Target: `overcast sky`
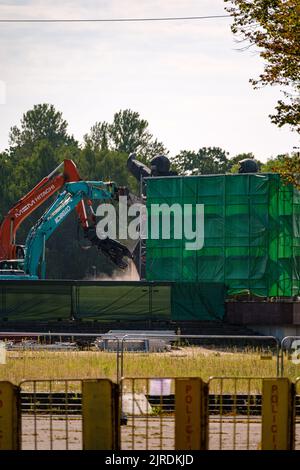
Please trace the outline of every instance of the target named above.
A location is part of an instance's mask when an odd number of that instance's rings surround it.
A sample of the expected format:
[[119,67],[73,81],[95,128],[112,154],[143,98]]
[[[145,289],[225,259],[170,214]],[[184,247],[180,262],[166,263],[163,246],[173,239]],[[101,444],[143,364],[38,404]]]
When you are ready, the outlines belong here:
[[[279,88],[270,87],[255,91],[249,83],[249,77],[257,77],[263,68],[263,61],[254,50],[240,51],[230,30],[231,18],[209,20],[143,23],[39,24],[0,24],[0,150],[7,148],[9,128],[19,123],[23,113],[32,108],[34,104],[45,102],[54,104],[69,123],[69,130],[81,143],[83,136],[96,121],[111,121],[116,110],[129,108],[139,112],[149,123],[151,132],[168,147],[171,156],[184,149],[196,150],[204,146],[219,146],[234,155],[243,152],[252,152],[263,161],[280,153],[291,152],[293,146],[299,145],[298,136],[287,128],[280,129],[271,124],[268,117],[281,94]],[[224,0],[77,0],[69,1],[47,0],[0,0],[0,18],[98,18],[184,16],[224,14]]]

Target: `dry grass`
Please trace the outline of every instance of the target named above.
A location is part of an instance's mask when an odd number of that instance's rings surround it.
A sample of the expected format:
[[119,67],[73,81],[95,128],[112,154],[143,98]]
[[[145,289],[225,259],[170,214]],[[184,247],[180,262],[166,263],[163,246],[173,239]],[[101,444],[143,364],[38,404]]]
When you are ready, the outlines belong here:
[[[267,360],[262,359],[260,351],[253,349],[248,349],[243,352],[234,349],[214,350],[202,347],[183,347],[164,353],[124,353],[124,376],[129,377],[200,377],[206,381],[212,376],[243,377],[276,377],[276,355]],[[0,364],[0,380],[5,380],[17,384],[24,380],[37,380],[50,379],[54,380],[69,379],[108,378],[116,382],[117,376],[117,366],[116,353],[111,353],[96,351],[68,351],[64,352],[44,351],[8,351],[6,364]],[[300,365],[294,364],[285,358],[285,375],[294,381],[300,374]],[[251,393],[261,393],[261,380],[251,380]],[[238,380],[238,392],[248,392],[248,385],[246,381]],[[229,393],[234,391],[234,382],[226,381],[223,393]],[[220,385],[215,382],[212,388],[215,393]],[[300,382],[298,388],[300,392]]]
[[[155,377],[198,376],[205,380],[212,376],[229,376],[240,377],[244,376],[271,377],[276,375],[276,360],[275,356],[270,360],[263,360],[260,353],[256,350],[248,350],[244,352],[232,350],[219,351],[196,347],[184,347],[165,353],[124,353],[124,376],[131,377]],[[116,380],[117,367],[116,354],[96,351],[53,352],[45,351],[12,351],[7,353],[7,363],[0,366],[0,380],[7,380],[16,384],[25,379],[99,378],[104,377]],[[286,373],[291,379],[295,379],[300,373],[300,365],[296,365],[286,362]]]

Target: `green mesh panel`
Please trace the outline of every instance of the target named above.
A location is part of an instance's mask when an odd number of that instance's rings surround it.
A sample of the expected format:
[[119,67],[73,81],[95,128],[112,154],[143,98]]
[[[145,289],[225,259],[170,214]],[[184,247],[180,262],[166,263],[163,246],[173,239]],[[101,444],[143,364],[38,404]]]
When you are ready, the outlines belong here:
[[76,317],[86,320],[111,321],[119,320],[126,321],[130,321],[150,319],[170,319],[171,315],[170,296],[170,286],[160,286],[132,285],[124,283],[123,284],[115,283],[114,285],[106,286],[101,285],[97,286],[78,286],[78,305]]
[[212,321],[217,320],[221,320],[224,316],[224,311],[225,307],[224,303],[225,295],[225,288],[224,284],[212,283],[196,283],[185,282],[172,285],[172,297],[171,301],[172,305],[172,320],[208,320]]
[[55,321],[59,319],[69,320],[73,318],[77,319],[88,320],[106,321],[110,322],[117,321],[154,320],[171,320],[171,285],[166,284],[130,282],[95,282],[73,281],[0,281],[0,320],[6,319],[12,321]]
[[72,299],[71,295],[72,287],[63,283],[52,285],[36,282],[24,281],[19,283],[15,283],[1,282],[0,289],[0,320],[5,318],[11,321],[45,321],[70,318],[72,309],[71,305]]
[[[226,175],[164,178],[154,178],[147,180],[147,203],[149,218],[149,238],[147,244],[146,276],[149,281],[171,281],[223,283],[231,294],[247,291],[258,296],[288,296],[298,295],[300,288],[299,272],[300,264],[300,192],[290,185],[285,185],[277,174],[242,174],[240,175]],[[171,204],[178,203],[183,208],[185,204],[204,204],[204,247],[197,251],[188,251],[185,247],[186,239],[178,240],[174,239],[174,217],[171,221],[171,240],[163,240],[161,231],[157,240],[151,239],[151,204]]]

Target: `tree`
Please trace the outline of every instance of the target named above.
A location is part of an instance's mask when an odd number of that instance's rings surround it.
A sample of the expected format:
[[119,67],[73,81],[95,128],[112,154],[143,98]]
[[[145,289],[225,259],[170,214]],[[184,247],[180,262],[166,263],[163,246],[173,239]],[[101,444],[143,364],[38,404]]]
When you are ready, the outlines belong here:
[[56,110],[53,105],[47,104],[39,104],[34,106],[32,110],[27,111],[22,117],[20,127],[15,126],[11,128],[9,138],[10,150],[13,151],[17,148],[22,147],[23,152],[27,150],[26,154],[31,152],[35,144],[43,140],[49,142],[53,148],[57,148],[63,145],[67,145],[76,143],[73,137],[67,134],[67,122],[62,118],[62,113]]
[[94,126],[90,129],[90,133],[84,135],[84,141],[87,147],[89,147],[93,150],[108,150],[111,145],[110,140],[109,123],[105,122],[96,122]]
[[140,157],[150,159],[160,153],[167,154],[168,152],[164,145],[154,138],[148,129],[149,123],[145,120],[140,118],[140,113],[127,109],[115,113],[112,124],[105,122],[98,122],[91,128],[90,133],[84,136],[85,145],[90,147],[93,150],[108,150],[128,154],[136,152]]
[[265,173],[271,172],[277,172],[277,170],[283,166],[286,160],[290,156],[287,154],[280,154],[275,157],[269,158],[267,159],[266,163],[262,164],[261,171]]
[[300,190],[300,161],[299,154],[294,154],[291,156],[287,157],[283,159],[281,165],[279,165],[276,169],[277,171],[286,182],[292,184],[297,188]]
[[9,156],[5,151],[0,154],[0,221],[4,217],[9,203],[9,188],[11,179],[12,169],[9,160]]
[[137,183],[133,176],[129,172],[126,166],[128,155],[124,153],[108,150],[92,150],[91,147],[85,147],[81,152],[80,158],[78,164],[80,173],[83,178],[92,180],[115,181],[118,185],[127,187],[133,191],[138,191]]
[[299,79],[300,71],[300,9],[299,0],[223,0],[232,3],[225,8],[233,17],[233,24],[231,28],[234,34],[239,34],[242,40],[246,40],[249,44],[258,46],[261,56],[265,63],[264,71],[258,78],[250,80],[254,87],[260,85],[280,85],[284,87],[284,94],[286,101],[279,100],[276,109],[277,113],[270,116],[272,122],[279,126],[290,125],[295,131],[300,132],[300,83]]
[[114,120],[110,128],[110,134],[115,146],[115,150],[129,154],[134,151],[139,153],[147,147],[153,136],[148,131],[148,122],[145,120],[140,118],[139,113],[127,109],[127,110],[117,112],[114,116]]
[[179,174],[186,175],[209,174],[221,174],[226,172],[228,167],[228,152],[225,151],[218,147],[202,147],[197,153],[193,151],[181,151],[176,157],[172,159],[172,163],[178,172]]
[[300,160],[298,152],[290,155],[286,154],[279,155],[272,159],[270,159],[263,165],[262,170],[264,172],[272,172],[279,173],[283,180],[287,183],[293,184],[294,186],[300,190]]

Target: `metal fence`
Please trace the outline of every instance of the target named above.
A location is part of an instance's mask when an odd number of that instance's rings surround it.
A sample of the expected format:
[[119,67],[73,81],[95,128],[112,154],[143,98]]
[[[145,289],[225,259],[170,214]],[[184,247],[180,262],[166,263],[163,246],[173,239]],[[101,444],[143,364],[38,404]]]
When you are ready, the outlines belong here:
[[283,378],[286,369],[293,375],[299,371],[293,370],[289,370],[292,369],[288,366],[296,366],[300,364],[300,336],[286,336],[281,340],[280,349],[280,374]]
[[26,380],[20,383],[21,411],[21,446],[22,450],[75,450],[82,449],[82,380]]
[[300,450],[300,377],[298,377],[295,382],[295,391],[294,410],[295,428],[294,432],[295,448],[295,450]]
[[126,426],[122,426],[121,433],[121,450],[174,450],[175,448],[174,379],[168,378],[161,379],[141,378],[123,378],[122,383],[121,404],[122,416],[126,418]]
[[125,377],[118,386],[107,379],[24,380],[18,388],[7,382],[0,382],[1,405],[0,412],[0,449],[47,450],[73,450],[86,449],[101,450],[288,450],[300,448],[300,377],[293,384],[288,378],[237,377],[210,377],[208,384],[197,377]]
[[[207,385],[199,379],[193,378],[122,378],[121,410],[127,416],[127,426],[122,427],[121,450],[172,450],[176,449],[221,450],[243,450],[292,449],[294,445],[299,448],[299,435],[298,422],[294,420],[293,406],[295,402],[297,418],[299,410],[299,397],[294,395],[294,388],[287,379],[252,377],[212,377]],[[189,396],[185,390],[192,391]],[[296,423],[296,432],[293,431]]]
[[261,448],[262,400],[262,378],[254,377],[212,377],[209,381],[210,398],[209,403],[209,450],[257,450]]
[[[261,432],[262,392],[262,378],[241,377],[237,378],[227,377],[214,377],[209,380],[209,390],[207,412],[207,417],[202,420],[204,429],[207,421],[207,449],[212,450],[257,450],[261,448]],[[127,426],[122,426],[121,441],[121,450],[176,450],[175,442],[176,428],[176,411],[175,378],[123,378],[122,383],[121,410],[127,418]],[[183,433],[184,425],[181,430]]]
[[190,345],[195,346],[194,352],[197,352],[196,347],[211,345],[218,350],[220,347],[220,354],[232,351],[238,352],[237,345],[240,344],[239,351],[246,352],[257,349],[262,360],[275,358],[275,363],[273,369],[269,375],[272,376],[279,376],[280,372],[280,341],[275,336],[258,336],[236,335],[186,335],[150,334],[146,334],[127,334],[120,338],[120,350],[117,359],[121,363],[116,367],[120,372],[121,377],[128,375],[126,369],[126,362],[125,358],[129,357],[126,344],[135,340],[140,341],[163,340],[166,344],[168,343],[178,347]]
[[[61,351],[80,350],[77,346],[76,341],[83,342],[90,345],[95,340],[101,336],[101,333],[77,333],[72,332],[68,333],[54,332],[28,332],[24,331],[22,332],[0,332],[0,341],[7,339],[7,338],[14,341],[19,340],[16,344],[17,350],[26,351],[35,351],[39,350],[56,351]],[[121,351],[120,338],[114,335],[110,335],[110,339],[115,342],[116,346],[115,350],[116,356],[116,364],[115,375],[118,384],[121,378],[120,372],[121,356]],[[62,339],[68,339],[70,343],[64,343]],[[69,348],[70,344],[74,344],[73,349]],[[99,376],[103,375],[101,370],[99,370]],[[54,342],[52,341],[56,339],[59,341]],[[34,342],[30,341],[34,338]]]
[[[188,345],[192,348],[189,353],[192,360],[198,353],[205,351],[197,349],[200,347],[206,347],[205,353],[209,354],[211,353],[220,355],[233,352],[247,353],[252,352],[256,353],[261,360],[273,360],[274,364],[269,370],[268,376],[279,376],[281,371],[282,363],[282,353],[280,350],[280,342],[276,337],[270,336],[206,335],[195,335],[173,334],[164,333],[160,334],[120,334],[82,333],[70,332],[66,333],[54,332],[23,332],[0,332],[0,340],[4,338],[16,339],[25,338],[36,338],[37,344],[24,343],[24,350],[29,349],[46,349],[50,351],[59,349],[59,344],[53,344],[53,339],[55,338],[61,341],[66,338],[74,342],[78,341],[83,342],[104,338],[103,342],[107,348],[106,350],[116,355],[116,362],[115,375],[117,383],[120,383],[122,377],[130,375],[127,370],[128,360],[132,355],[133,351],[140,353],[148,353],[152,350],[161,353],[165,352],[170,353],[170,357],[177,355],[172,353],[179,349],[185,350]],[[135,342],[143,346],[142,349],[134,349],[131,345]],[[226,370],[223,375],[229,375],[231,370]],[[156,349],[151,347],[151,342],[156,344]],[[99,376],[104,375],[99,369]],[[68,350],[65,343],[64,350]],[[257,375],[257,371],[254,371],[253,375]],[[23,348],[21,342],[19,347]]]

